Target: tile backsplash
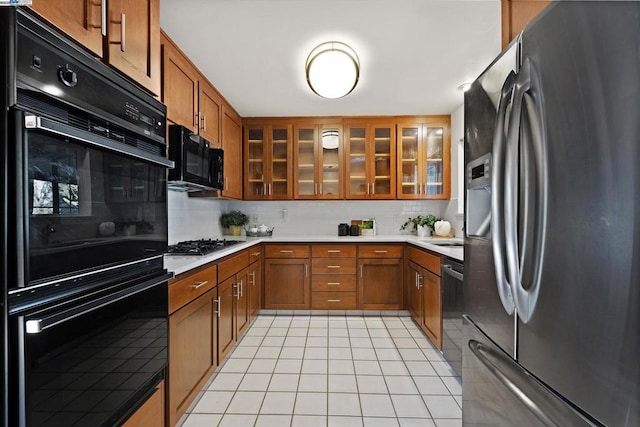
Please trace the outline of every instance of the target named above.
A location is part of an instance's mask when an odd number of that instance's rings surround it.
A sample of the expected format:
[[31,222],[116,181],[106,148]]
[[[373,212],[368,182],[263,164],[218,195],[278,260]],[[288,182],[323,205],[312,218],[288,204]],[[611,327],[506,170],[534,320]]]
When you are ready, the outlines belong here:
[[239,210],[250,216],[250,221],[275,227],[274,234],[288,235],[305,234],[318,234],[337,235],[338,224],[344,222],[348,223],[353,219],[376,218],[377,233],[383,235],[400,234],[400,227],[407,218],[431,213],[438,217],[443,217],[451,222],[457,236],[461,236],[461,218],[455,215],[455,201],[343,201],[234,201],[210,198],[191,198],[185,193],[170,191],[168,211],[169,215],[169,244],[183,240],[220,237],[224,231],[219,224],[219,218],[221,214],[230,210]]

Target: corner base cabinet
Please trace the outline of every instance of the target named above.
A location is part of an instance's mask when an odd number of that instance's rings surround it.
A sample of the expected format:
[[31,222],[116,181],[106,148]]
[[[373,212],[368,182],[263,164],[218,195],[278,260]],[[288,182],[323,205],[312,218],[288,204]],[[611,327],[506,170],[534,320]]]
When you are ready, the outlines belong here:
[[310,309],[310,284],[309,245],[267,244],[265,248],[265,286],[264,305],[265,309]]

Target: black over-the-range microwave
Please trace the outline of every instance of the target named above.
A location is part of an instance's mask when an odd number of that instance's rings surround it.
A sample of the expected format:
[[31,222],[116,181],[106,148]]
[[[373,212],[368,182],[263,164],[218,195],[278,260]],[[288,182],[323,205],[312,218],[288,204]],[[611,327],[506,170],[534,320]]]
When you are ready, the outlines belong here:
[[213,148],[207,140],[194,133],[189,129],[180,125],[169,125],[169,158],[174,161],[175,167],[169,170],[168,181],[168,188],[172,190],[185,191],[199,191],[217,189],[223,190],[224,180],[223,163],[224,165],[223,149]]

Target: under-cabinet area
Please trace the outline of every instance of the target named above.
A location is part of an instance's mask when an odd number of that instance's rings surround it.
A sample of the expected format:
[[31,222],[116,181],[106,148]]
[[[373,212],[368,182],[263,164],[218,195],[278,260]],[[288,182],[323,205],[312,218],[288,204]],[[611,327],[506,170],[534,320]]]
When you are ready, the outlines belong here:
[[403,242],[285,242],[257,241],[253,244],[247,242],[236,250],[230,248],[227,255],[196,268],[179,270],[179,274],[169,284],[170,337],[169,346],[169,366],[167,378],[167,406],[169,423],[174,426],[196,398],[199,391],[234,348],[261,309],[270,312],[337,314],[363,310],[377,312],[407,310],[435,347],[442,350],[442,329],[440,285],[440,269],[441,253]]

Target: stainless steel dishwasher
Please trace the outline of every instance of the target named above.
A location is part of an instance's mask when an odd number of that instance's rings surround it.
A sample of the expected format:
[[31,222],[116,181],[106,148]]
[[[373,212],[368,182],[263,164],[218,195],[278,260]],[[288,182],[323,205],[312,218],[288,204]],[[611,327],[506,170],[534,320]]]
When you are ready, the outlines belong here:
[[458,376],[462,377],[462,343],[463,339],[462,332],[463,292],[463,263],[452,258],[444,257],[441,263],[441,288],[443,331],[443,353],[445,358],[457,374]]

